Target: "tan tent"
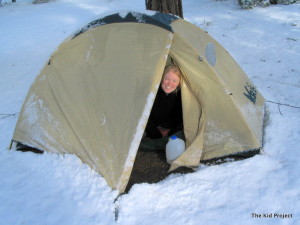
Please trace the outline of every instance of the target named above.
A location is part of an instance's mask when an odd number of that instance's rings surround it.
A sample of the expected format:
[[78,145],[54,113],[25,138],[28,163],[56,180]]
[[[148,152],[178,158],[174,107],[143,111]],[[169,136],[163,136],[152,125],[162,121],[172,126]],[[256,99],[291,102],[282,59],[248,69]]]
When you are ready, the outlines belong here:
[[188,22],[175,16],[156,13],[145,14],[133,12],[123,12],[107,16],[92,22],[63,42],[47,63],[33,84],[23,105],[12,140],[47,152],[76,154],[80,159],[102,175],[113,189],[123,192],[128,182],[143,133],[168,58],[172,58],[181,69],[184,77],[181,87],[182,91],[184,130],[186,138],[186,150],[171,166],[171,170],[179,166],[198,167],[200,161],[262,148],[262,130],[264,106],[264,99],[242,70],[225,49],[205,32]]

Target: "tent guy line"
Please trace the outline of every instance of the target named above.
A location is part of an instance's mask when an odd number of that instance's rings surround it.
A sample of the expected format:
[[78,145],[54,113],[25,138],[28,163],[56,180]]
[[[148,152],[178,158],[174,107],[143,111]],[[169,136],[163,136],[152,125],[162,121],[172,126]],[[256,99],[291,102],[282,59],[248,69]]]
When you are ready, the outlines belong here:
[[20,113],[21,112],[16,112],[18,113],[6,114],[0,114],[0,116],[2,116],[0,119],[4,119],[8,117],[14,116]]
[[295,106],[283,103],[280,103],[272,101],[267,100],[266,102],[273,103],[274,104],[281,105],[293,108],[297,108],[300,109],[300,107],[299,106]]

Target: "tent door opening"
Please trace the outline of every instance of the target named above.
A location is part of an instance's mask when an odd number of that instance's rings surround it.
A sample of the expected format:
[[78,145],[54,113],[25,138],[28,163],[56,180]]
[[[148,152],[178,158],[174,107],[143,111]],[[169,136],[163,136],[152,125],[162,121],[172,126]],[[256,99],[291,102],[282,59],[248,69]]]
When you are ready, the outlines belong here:
[[[155,183],[165,178],[170,173],[170,165],[167,161],[165,148],[170,136],[175,135],[179,138],[185,140],[183,120],[181,86],[176,92],[169,94],[164,93],[161,86],[163,82],[161,82],[150,114],[146,128],[137,153],[130,178],[127,186],[125,192],[129,191],[133,184],[146,182],[149,183]],[[176,65],[176,63],[169,55],[166,68],[170,65]],[[185,167],[179,168],[180,172],[192,172],[192,169]],[[186,80],[178,65],[177,67],[181,75],[181,81]],[[161,136],[164,131],[170,132],[164,137]],[[164,126],[164,120],[169,120],[165,123],[168,125]],[[156,118],[162,115],[163,118]],[[169,124],[174,122],[173,126]],[[161,112],[160,110],[165,111],[167,112]],[[197,119],[196,123],[198,123]]]

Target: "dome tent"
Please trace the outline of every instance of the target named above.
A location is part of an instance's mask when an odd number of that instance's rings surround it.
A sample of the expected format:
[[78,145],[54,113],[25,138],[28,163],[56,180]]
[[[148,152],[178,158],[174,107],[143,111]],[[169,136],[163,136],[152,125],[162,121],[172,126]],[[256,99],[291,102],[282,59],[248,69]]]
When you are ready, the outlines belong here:
[[184,153],[172,163],[170,170],[183,166],[194,168],[199,166],[200,161],[261,148],[264,105],[264,99],[234,60],[225,49],[205,32],[188,22],[175,16],[155,13],[122,12],[103,17],[92,22],[63,42],[52,56],[32,85],[22,107],[13,136],[12,141],[49,152],[76,154],[80,159],[102,175],[113,189],[123,192],[128,182],[139,146],[168,58],[172,59],[180,68],[184,76],[181,86],[182,104],[186,149]]

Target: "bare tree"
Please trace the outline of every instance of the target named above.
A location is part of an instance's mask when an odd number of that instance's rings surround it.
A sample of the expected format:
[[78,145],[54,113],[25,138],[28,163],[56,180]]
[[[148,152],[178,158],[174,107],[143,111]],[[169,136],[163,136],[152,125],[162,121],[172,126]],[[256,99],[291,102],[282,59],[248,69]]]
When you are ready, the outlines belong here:
[[176,15],[182,18],[183,18],[182,1],[183,0],[146,0],[146,9],[148,10],[159,11],[159,12],[168,14],[168,13]]

